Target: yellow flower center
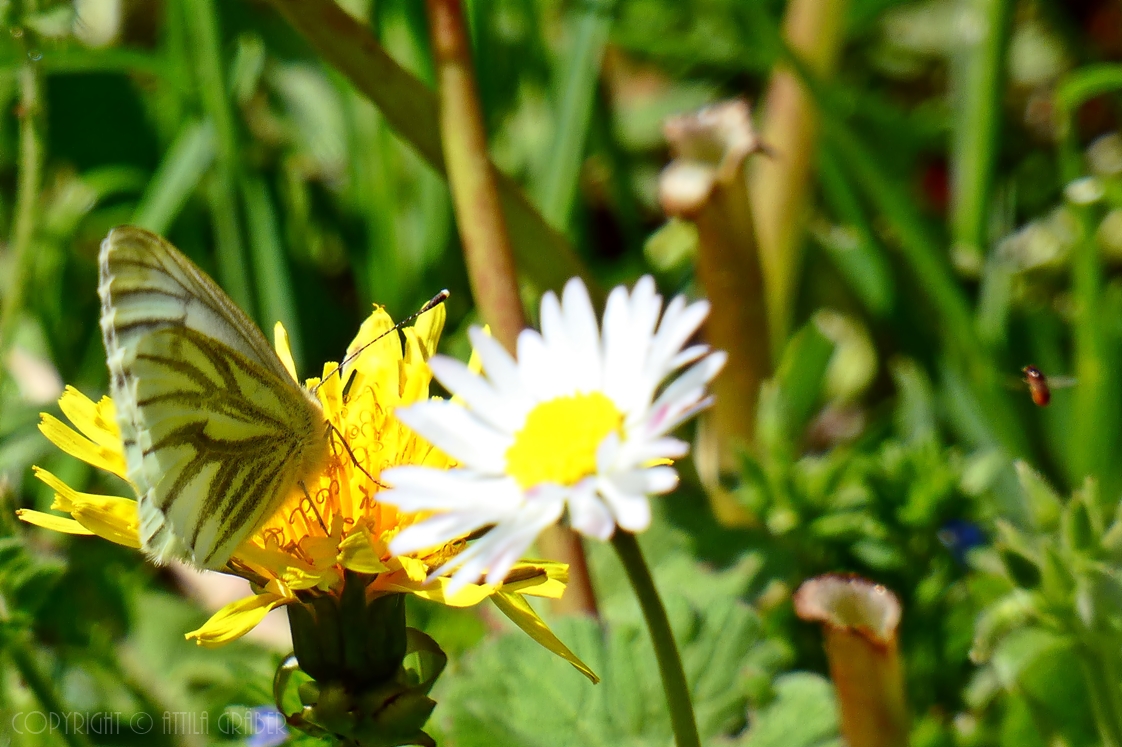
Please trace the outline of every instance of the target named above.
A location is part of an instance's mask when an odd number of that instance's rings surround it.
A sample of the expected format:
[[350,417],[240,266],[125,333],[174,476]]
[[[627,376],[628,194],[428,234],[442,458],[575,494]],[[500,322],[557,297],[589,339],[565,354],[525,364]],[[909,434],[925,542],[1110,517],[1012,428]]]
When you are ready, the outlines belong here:
[[514,442],[506,453],[507,471],[524,490],[546,482],[567,486],[573,484],[596,472],[596,451],[606,436],[621,429],[623,416],[613,402],[601,392],[556,398],[538,405],[527,416],[524,426],[515,436]]

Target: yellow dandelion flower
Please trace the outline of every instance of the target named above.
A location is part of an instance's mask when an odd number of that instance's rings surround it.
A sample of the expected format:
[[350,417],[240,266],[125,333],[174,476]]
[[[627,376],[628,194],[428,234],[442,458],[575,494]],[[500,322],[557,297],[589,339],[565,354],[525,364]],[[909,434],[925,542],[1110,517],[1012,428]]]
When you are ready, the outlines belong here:
[[[422,552],[393,556],[388,545],[399,532],[427,516],[407,513],[378,500],[381,471],[406,464],[440,470],[456,466],[454,461],[395,418],[396,409],[428,399],[431,375],[427,362],[436,348],[446,311],[436,306],[403,331],[404,345],[397,334],[384,335],[394,324],[380,307],[366,320],[347,352],[363,350],[338,374],[336,363],[325,363],[323,379],[305,382],[316,393],[328,421],[343,438],[334,438],[326,466],[318,478],[293,495],[235,551],[223,571],[251,580],[255,595],[228,604],[186,637],[210,648],[237,639],[257,625],[271,609],[317,596],[341,593],[347,570],[368,578],[367,597],[403,592],[455,607],[470,606],[490,598],[512,621],[546,647],[595,680],[595,675],[561,643],[525,601],[523,595],[559,598],[567,580],[567,565],[546,561],[517,562],[502,584],[470,583],[451,590],[448,579],[430,576],[463,548],[463,537]],[[35,467],[35,475],[56,492],[52,509],[70,517],[24,509],[17,512],[22,521],[59,532],[96,536],[139,549],[137,504],[134,499],[77,492],[48,471]],[[58,404],[73,428],[45,413],[39,430],[64,452],[127,481],[125,458],[113,400],[104,396],[97,404],[72,387],[67,387]],[[284,328],[276,325],[276,352],[295,380],[295,369]]]

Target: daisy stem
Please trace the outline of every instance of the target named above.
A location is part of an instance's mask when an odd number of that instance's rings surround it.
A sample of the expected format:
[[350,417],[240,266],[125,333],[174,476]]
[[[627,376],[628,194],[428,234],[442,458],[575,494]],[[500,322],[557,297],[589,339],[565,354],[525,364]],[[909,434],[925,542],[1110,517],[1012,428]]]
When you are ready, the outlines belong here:
[[689,689],[682,664],[665,609],[635,535],[618,529],[611,541],[627,573],[644,615],[651,637],[667,701],[677,747],[701,747]]
[[[526,325],[511,244],[501,204],[499,177],[488,156],[487,136],[473,67],[469,37],[461,0],[426,0],[439,98],[439,123],[445,164],[473,295],[482,317],[491,327],[495,337],[512,355],[516,350],[518,336]],[[556,527],[543,535],[543,552],[570,565],[570,582],[560,611],[596,614],[596,606],[580,538],[570,530]]]

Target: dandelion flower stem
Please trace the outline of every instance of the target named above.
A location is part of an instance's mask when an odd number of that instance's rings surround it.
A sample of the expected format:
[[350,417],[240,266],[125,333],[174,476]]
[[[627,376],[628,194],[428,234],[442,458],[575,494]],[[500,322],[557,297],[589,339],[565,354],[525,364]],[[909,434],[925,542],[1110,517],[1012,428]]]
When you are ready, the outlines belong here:
[[652,640],[667,701],[677,747],[701,747],[688,686],[678,650],[670,627],[667,615],[635,535],[618,529],[611,541],[627,573],[644,615]]

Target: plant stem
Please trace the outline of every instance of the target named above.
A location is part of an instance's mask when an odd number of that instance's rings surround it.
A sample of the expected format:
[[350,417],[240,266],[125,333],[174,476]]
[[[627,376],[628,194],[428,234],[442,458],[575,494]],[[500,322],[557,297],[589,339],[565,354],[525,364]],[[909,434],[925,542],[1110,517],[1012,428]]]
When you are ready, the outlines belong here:
[[996,158],[996,145],[1001,115],[1002,78],[1013,4],[1010,0],[971,0],[965,10],[979,21],[978,27],[985,32],[968,48],[960,52],[961,59],[952,63],[952,75],[960,69],[960,85],[951,85],[951,90],[960,92],[962,98],[954,132],[952,225],[954,241],[957,247],[980,262],[988,242],[987,226]]
[[493,335],[511,352],[515,352],[518,335],[526,327],[510,242],[500,204],[494,170],[489,161],[485,127],[472,66],[470,45],[461,0],[426,0],[438,87],[440,132],[444,148],[444,158],[473,294],[481,315],[491,326]]
[[[767,90],[760,138],[776,157],[756,159],[751,168],[751,193],[761,260],[765,274],[772,350],[778,355],[787,341],[802,259],[808,201],[812,193],[811,179],[818,136],[818,113],[811,97],[788,65],[777,65]],[[820,77],[829,77],[836,64],[843,36],[846,0],[792,0],[787,6],[784,22],[784,35],[793,51]]]
[[[19,69],[18,76],[20,92],[19,115],[19,152],[17,192],[12,233],[9,247],[12,271],[0,309],[0,357],[7,350],[24,301],[24,296],[29,277],[33,255],[31,250],[35,231],[43,165],[43,141],[42,82],[38,62],[27,57]],[[25,1],[24,12],[29,14],[35,10],[35,3]],[[24,43],[25,54],[32,54],[31,43]],[[25,38],[32,31],[24,31]]]
[[[370,30],[345,13],[333,0],[269,0],[272,4],[311,45],[326,63],[335,67],[381,110],[387,122],[402,139],[413,147],[421,157],[438,170],[446,169],[438,121],[438,103],[427,86],[395,62],[378,43]],[[545,222],[513,180],[497,173],[495,177],[514,245],[523,269],[540,287],[559,290],[570,277],[579,276],[585,280],[594,301],[603,301],[605,295],[564,237]]]
[[677,747],[701,747],[688,685],[667,615],[635,535],[617,529],[612,543],[627,573],[644,615],[652,641],[661,676]]
[[[426,0],[438,89],[440,133],[443,145],[445,163],[473,295],[482,318],[490,324],[496,338],[513,354],[517,347],[517,339],[525,324],[513,255],[500,201],[496,170],[489,160],[485,127],[472,65],[470,45],[461,0]],[[567,529],[556,527],[543,536],[543,550],[549,555],[570,565],[570,583],[562,604],[565,611],[596,614],[595,601],[579,536]]]

